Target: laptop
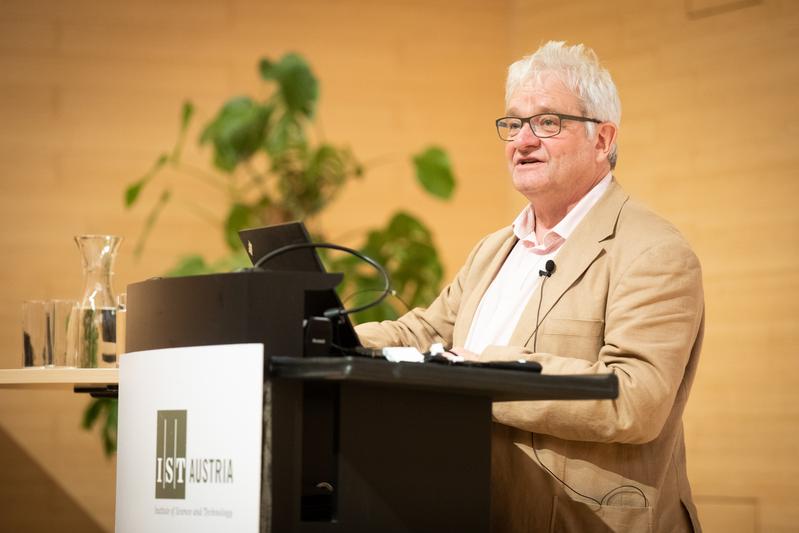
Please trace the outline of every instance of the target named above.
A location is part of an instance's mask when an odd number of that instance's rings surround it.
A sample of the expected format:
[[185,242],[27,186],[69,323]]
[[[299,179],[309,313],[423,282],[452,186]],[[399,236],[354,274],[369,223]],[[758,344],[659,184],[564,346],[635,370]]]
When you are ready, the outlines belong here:
[[[250,259],[253,264],[270,252],[279,248],[293,244],[312,243],[311,239],[303,222],[289,222],[281,224],[239,231],[239,236]],[[316,272],[325,274],[326,270],[314,248],[303,248],[286,252],[271,259],[265,267],[272,270]],[[333,325],[332,343],[348,351],[352,351],[361,345],[349,316],[341,315]],[[344,307],[335,289],[328,291],[316,291],[306,304],[312,308],[308,310],[315,315],[321,316],[325,310]]]

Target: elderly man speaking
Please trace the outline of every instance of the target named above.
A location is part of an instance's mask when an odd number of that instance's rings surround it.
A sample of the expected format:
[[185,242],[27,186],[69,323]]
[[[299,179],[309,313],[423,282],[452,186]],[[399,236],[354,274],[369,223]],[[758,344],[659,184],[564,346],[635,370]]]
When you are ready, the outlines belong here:
[[534,532],[539,531],[701,531],[687,478],[682,416],[696,370],[703,331],[704,308],[700,264],[686,241],[673,226],[630,198],[613,177],[621,106],[613,80],[590,49],[551,42],[510,66],[506,88],[506,115],[496,121],[514,187],[530,202],[510,225],[486,237],[476,245],[454,280],[427,309],[414,309],[396,321],[364,324],[356,330],[366,346],[407,345],[427,350],[432,343],[442,343],[464,357],[479,360],[534,359],[550,374],[615,374],[620,382],[617,400],[514,402],[493,404],[492,457],[492,531]]

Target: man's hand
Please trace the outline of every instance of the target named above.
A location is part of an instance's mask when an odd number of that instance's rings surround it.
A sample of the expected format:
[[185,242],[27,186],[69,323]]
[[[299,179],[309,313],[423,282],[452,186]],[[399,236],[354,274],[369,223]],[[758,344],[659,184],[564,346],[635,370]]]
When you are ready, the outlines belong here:
[[468,350],[463,347],[453,347],[447,352],[443,354],[446,357],[451,358],[452,354],[462,357],[464,361],[480,361],[480,356]]

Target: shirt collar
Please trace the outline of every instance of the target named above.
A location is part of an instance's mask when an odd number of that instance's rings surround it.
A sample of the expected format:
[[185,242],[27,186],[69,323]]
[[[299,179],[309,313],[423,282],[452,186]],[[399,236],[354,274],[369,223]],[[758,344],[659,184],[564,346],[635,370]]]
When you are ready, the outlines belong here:
[[515,236],[528,248],[537,253],[548,253],[563,243],[571,234],[579,223],[607,190],[612,180],[612,173],[610,172],[575,204],[562,220],[557,223],[543,238],[543,242],[539,243],[535,234],[535,215],[531,204],[529,204],[521,211],[512,224]]

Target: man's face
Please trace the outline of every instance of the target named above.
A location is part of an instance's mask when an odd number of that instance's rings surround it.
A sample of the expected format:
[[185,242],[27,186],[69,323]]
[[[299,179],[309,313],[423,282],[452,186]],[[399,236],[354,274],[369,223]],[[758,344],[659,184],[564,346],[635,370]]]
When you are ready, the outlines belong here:
[[[586,134],[584,122],[563,120],[561,133],[553,137],[541,139],[535,136],[526,123],[513,140],[506,143],[505,151],[514,187],[534,204],[552,202],[557,204],[570,205],[577,201],[608,172],[609,166],[603,166],[596,149],[596,135],[589,138]],[[555,75],[545,74],[538,83],[520,86],[512,95],[508,103],[507,116],[526,117],[541,113],[550,112],[584,116],[579,100]]]

